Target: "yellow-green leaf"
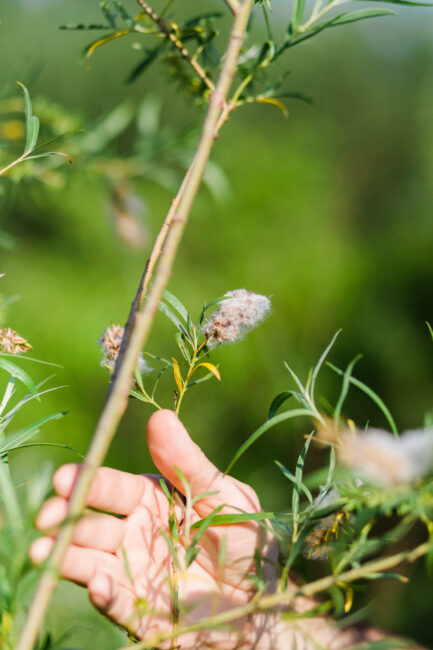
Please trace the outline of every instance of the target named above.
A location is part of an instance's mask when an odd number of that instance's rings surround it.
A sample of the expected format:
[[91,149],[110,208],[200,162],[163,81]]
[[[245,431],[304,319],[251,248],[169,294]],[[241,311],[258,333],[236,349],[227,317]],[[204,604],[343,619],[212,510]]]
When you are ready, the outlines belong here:
[[99,39],[95,41],[86,47],[85,51],[86,59],[89,59],[97,48],[117,38],[125,35],[130,33],[134,30],[126,29],[127,30],[122,30],[111,34],[105,37]]
[[173,364],[173,368],[174,378],[180,395],[183,391],[183,383],[179,365],[178,361],[174,358],[172,357],[171,359]]
[[216,366],[210,363],[206,362],[200,362],[194,369],[192,374],[201,367],[205,367],[208,370],[220,381],[221,381],[221,376]]
[[284,104],[282,102],[275,98],[271,97],[258,97],[257,96],[256,101],[260,103],[264,103],[272,105],[278,108],[283,114],[286,118],[288,115],[288,111]]

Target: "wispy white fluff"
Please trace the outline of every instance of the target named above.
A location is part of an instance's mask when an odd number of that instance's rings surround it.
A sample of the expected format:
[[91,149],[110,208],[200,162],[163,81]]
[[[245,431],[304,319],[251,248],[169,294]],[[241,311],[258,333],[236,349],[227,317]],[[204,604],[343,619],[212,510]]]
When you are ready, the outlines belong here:
[[[122,342],[124,334],[124,328],[119,324],[112,324],[111,326],[107,327],[98,341],[101,346],[103,357],[100,365],[112,371],[114,371],[115,366]],[[140,374],[148,373],[152,370],[146,362],[142,354],[140,354],[137,364]]]
[[408,431],[397,437],[390,433],[379,429],[371,429],[366,432],[353,433],[348,431],[343,433],[341,439],[341,444],[337,445],[338,460],[361,478],[373,484],[385,486],[410,483],[428,473],[433,468],[433,428]]
[[204,324],[202,329],[209,340],[209,344],[214,345],[225,342],[230,343],[237,341],[244,336],[246,332],[255,327],[270,313],[271,303],[268,297],[254,293],[245,289],[237,289],[226,293],[223,300],[219,303],[218,308],[209,318]]

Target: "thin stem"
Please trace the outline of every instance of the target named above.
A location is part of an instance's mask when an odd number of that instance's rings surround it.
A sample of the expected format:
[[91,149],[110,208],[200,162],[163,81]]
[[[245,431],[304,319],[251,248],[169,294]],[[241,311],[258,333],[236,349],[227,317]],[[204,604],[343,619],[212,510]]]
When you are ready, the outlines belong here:
[[[263,612],[284,606],[288,606],[298,597],[311,597],[328,589],[338,583],[351,583],[373,573],[379,573],[395,567],[404,562],[412,562],[429,552],[431,544],[427,542],[410,551],[404,551],[395,555],[372,561],[361,566],[338,575],[330,575],[293,590],[270,595],[266,595],[258,599],[254,599],[246,605],[226,611],[209,618],[203,619],[193,624],[177,628],[176,632],[177,638],[184,634],[205,629],[217,628],[245,617],[255,612]],[[148,640],[135,645],[133,650],[144,650],[156,647],[162,642],[171,638],[171,632],[157,634]],[[119,650],[128,650],[129,647],[124,647]]]
[[211,91],[215,91],[215,86],[204,70],[196,60],[197,59],[192,58],[189,52],[171,29],[167,27],[166,23],[150,6],[145,0],[137,0],[138,3],[142,8],[145,14],[157,25],[160,30],[180,53],[183,58],[188,62],[200,78]]
[[163,291],[168,282],[177,252],[192,205],[200,185],[208,159],[218,134],[217,127],[219,118],[235,74],[239,54],[254,0],[244,0],[235,16],[225,57],[216,88],[211,97],[200,140],[196,153],[172,208],[169,222],[165,220],[162,229],[169,231],[166,235],[160,233],[151,256],[161,247],[165,240],[154,282],[146,302],[141,310],[134,315],[135,308],[144,300],[144,289],[150,281],[149,261],[130,314],[130,328],[122,359],[120,355],[108,398],[100,417],[83,466],[70,500],[68,515],[69,523],[64,525],[58,535],[46,568],[40,579],[30,607],[26,623],[17,644],[16,650],[32,650],[58,579],[59,568],[72,539],[76,520],[82,513],[97,467],[102,464],[121,418],[126,408],[134,370],[139,355],[149,335]]
[[26,157],[26,153],[22,155],[17,159],[8,165],[4,168],[0,170],[0,176],[4,174],[18,164],[24,161]]

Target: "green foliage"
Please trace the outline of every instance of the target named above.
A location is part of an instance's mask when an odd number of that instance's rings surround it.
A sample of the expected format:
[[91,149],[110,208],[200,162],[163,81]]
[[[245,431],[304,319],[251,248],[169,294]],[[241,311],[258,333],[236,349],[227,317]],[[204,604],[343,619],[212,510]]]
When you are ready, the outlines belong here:
[[17,159],[0,170],[0,176],[6,173],[18,164],[31,160],[46,158],[52,156],[58,156],[66,158],[71,162],[73,162],[67,154],[56,151],[45,151],[41,153],[35,153],[51,144],[59,138],[51,139],[37,145],[40,127],[39,118],[32,113],[32,105],[29,93],[26,87],[22,83],[17,82],[24,94],[25,124],[25,141],[24,152]]

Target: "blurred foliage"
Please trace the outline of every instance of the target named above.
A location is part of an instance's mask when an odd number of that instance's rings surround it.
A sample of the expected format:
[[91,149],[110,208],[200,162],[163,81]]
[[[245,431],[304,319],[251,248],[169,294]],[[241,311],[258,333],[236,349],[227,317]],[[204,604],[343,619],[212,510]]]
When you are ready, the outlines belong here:
[[[315,98],[315,107],[294,103],[289,122],[259,106],[233,116],[222,133],[213,159],[232,188],[231,194],[215,189],[226,201],[218,204],[204,191],[198,200],[170,289],[198,313],[204,296],[221,295],[235,285],[273,296],[274,316],[244,342],[214,355],[224,366],[224,381],[204,384],[200,402],[186,401],[183,416],[193,436],[217,464],[225,467],[236,449],[265,418],[272,397],[287,384],[283,359],[305,372],[337,328],[344,328],[330,361],[343,368],[358,350],[364,354],[356,375],[380,394],[391,410],[400,429],[421,426],[426,411],[432,411],[432,347],[424,321],[433,321],[432,204],[433,131],[431,121],[433,59],[430,12],[418,13],[347,28],[348,33],[330,33],[288,51],[293,87]],[[137,63],[120,38],[91,58],[91,68],[77,67],[79,52],[89,41],[89,34],[56,32],[57,26],[88,14],[88,22],[100,20],[98,8],[87,3],[4,3],[0,54],[5,61],[12,50],[19,55],[1,73],[4,102],[16,101],[16,109],[3,114],[1,134],[23,138],[22,103],[13,85],[20,78],[32,92],[34,108],[49,136],[84,128],[61,144],[73,159],[73,166],[32,162],[42,182],[26,177],[26,164],[15,171],[23,175],[20,189],[5,177],[0,216],[0,239],[14,250],[0,249],[3,293],[22,295],[10,308],[9,324],[34,343],[36,357],[60,363],[57,380],[71,388],[45,396],[47,412],[69,411],[67,418],[47,425],[43,439],[66,443],[84,452],[108,387],[106,373],[100,367],[97,340],[109,321],[124,321],[144,264],[151,238],[158,230],[186,162],[171,157],[172,143],[196,121],[197,109],[174,88],[162,92],[158,72],[151,69],[134,84],[124,87],[125,69]],[[265,509],[282,509],[290,502],[289,486],[272,461],[276,458],[291,468],[302,446],[303,428],[294,423],[269,432],[236,466],[235,475],[257,487]],[[404,587],[384,582],[377,590],[371,619],[433,647],[430,623],[432,596],[422,564],[407,570],[412,582]],[[132,402],[106,462],[134,472],[153,471],[143,436],[143,407]],[[77,602],[76,642],[116,648],[111,626],[92,628],[94,616],[78,588],[62,584],[52,622],[57,637],[65,628],[64,598]],[[141,249],[130,249],[118,233],[111,181],[120,167],[118,187],[134,202],[127,207],[147,234]],[[50,456],[55,464],[71,460],[70,452],[35,449],[11,454],[11,467],[17,483]],[[383,416],[361,393],[350,392],[348,410],[357,418],[385,427]],[[110,111],[130,116],[116,134],[86,151],[80,147],[109,119]],[[171,331],[161,315],[148,346],[172,356]],[[153,178],[156,143],[167,123],[173,124],[162,149],[166,181]],[[140,106],[156,105],[153,131],[139,135]],[[318,393],[338,395],[339,379],[324,369]],[[148,173],[131,172],[128,162],[148,145],[153,154],[140,159]],[[313,449],[307,462],[307,472],[318,468],[324,457]],[[274,3],[274,15],[287,17],[286,5]],[[45,372],[35,369],[36,382],[42,380]]]

